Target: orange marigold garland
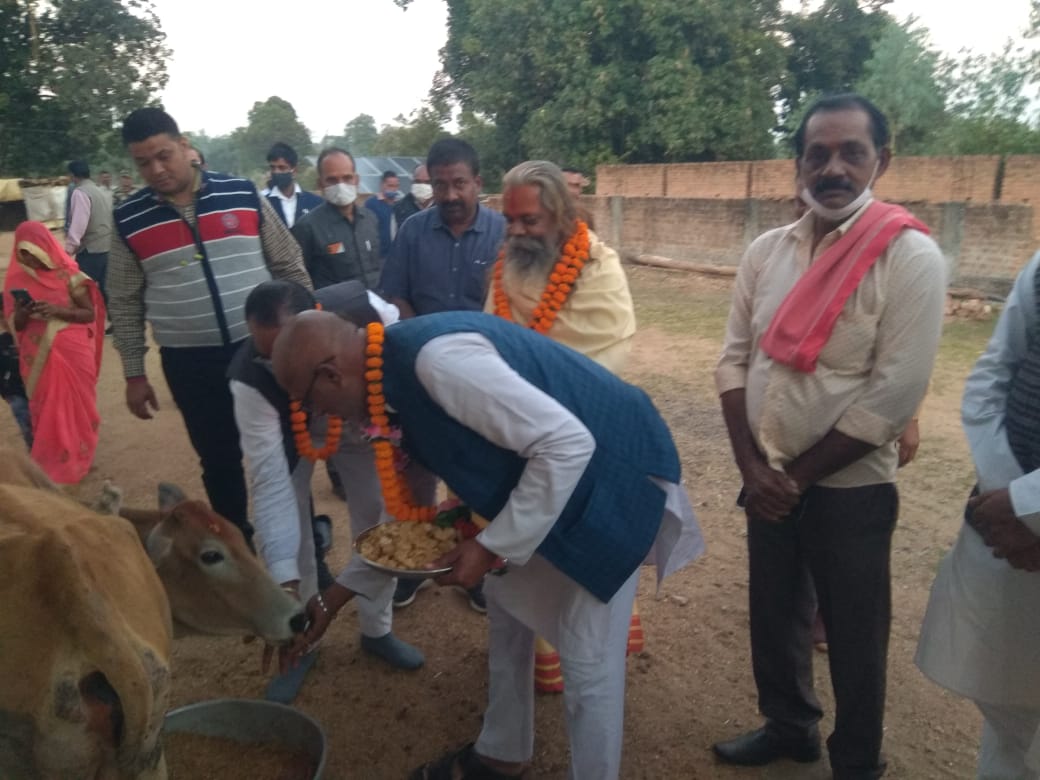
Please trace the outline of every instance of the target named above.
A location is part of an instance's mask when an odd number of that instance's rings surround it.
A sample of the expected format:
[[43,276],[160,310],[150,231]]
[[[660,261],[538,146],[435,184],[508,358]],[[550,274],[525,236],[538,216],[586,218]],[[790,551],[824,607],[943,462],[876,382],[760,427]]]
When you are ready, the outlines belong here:
[[334,415],[329,416],[324,445],[315,450],[309,429],[307,413],[303,410],[301,401],[295,400],[290,400],[290,421],[297,452],[299,456],[313,462],[327,459],[338,450],[342,433],[343,425],[342,419]]
[[381,485],[386,511],[397,520],[429,522],[434,520],[438,512],[436,506],[416,506],[410,490],[395,464],[394,447],[386,406],[386,399],[383,393],[383,358],[384,328],[381,323],[371,323],[367,326],[366,365],[365,377],[367,384],[367,404],[372,426],[372,444],[375,450],[376,469]]
[[[533,310],[529,328],[544,335],[551,329],[559,311],[566,302],[582,269],[589,258],[590,239],[587,224],[577,219],[575,230],[563,247],[560,260],[556,263],[549,277],[538,304]],[[509,320],[513,319],[509,299],[503,288],[502,279],[504,271],[504,248],[500,253],[493,272],[493,298],[495,314]]]

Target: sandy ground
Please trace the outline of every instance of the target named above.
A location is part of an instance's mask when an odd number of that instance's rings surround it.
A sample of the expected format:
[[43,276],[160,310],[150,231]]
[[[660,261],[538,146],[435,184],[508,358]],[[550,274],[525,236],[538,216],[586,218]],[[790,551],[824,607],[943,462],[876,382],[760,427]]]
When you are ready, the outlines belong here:
[[[744,521],[733,503],[738,485],[711,380],[728,293],[725,284],[651,269],[630,270],[641,323],[627,377],[647,388],[671,425],[683,459],[684,475],[707,539],[708,555],[670,578],[655,592],[653,570],[643,570],[639,599],[648,640],[645,653],[629,658],[623,778],[829,778],[826,762],[808,766],[784,762],[758,771],[722,767],[713,760],[710,744],[759,724],[749,661]],[[332,628],[296,705],[322,723],[330,742],[326,778],[403,778],[414,766],[476,736],[486,695],[486,619],[469,609],[460,593],[432,588],[421,592],[415,604],[397,613],[394,631],[426,652],[426,667],[411,673],[392,671],[360,652],[355,614],[349,606]],[[917,461],[905,470],[901,478],[902,512],[893,547],[894,606],[885,748],[892,778],[964,778],[972,775],[980,720],[973,708],[926,681],[911,662],[934,568],[956,534],[959,511],[971,480],[971,469],[958,421],[959,393],[983,333],[965,350],[953,350],[940,364],[922,416],[923,444]],[[159,480],[178,482],[190,495],[203,496],[197,462],[159,371],[156,352],[149,352],[149,373],[159,393],[161,409],[154,421],[138,421],[125,409],[119,358],[109,343],[99,387],[102,434],[94,469],[76,492],[91,497],[106,476],[119,481],[130,504],[152,505]],[[259,672],[259,648],[231,639],[187,638],[176,643],[173,705],[220,697],[261,696],[266,679]],[[535,769],[538,778],[565,778],[568,760],[561,697],[542,697],[538,700]],[[332,496],[325,478],[320,474],[314,484],[319,509],[333,515],[338,528],[333,560],[341,564],[348,554],[345,509]],[[830,729],[832,710],[826,655],[816,655],[816,680],[825,709],[824,734]],[[10,415],[0,413],[0,441],[13,442],[18,437]],[[0,236],[0,265],[6,261],[10,236]]]

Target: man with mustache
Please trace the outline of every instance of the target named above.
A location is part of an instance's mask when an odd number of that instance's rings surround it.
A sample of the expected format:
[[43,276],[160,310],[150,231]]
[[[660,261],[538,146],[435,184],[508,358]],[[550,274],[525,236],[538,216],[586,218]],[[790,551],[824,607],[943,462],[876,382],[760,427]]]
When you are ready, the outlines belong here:
[[[505,221],[501,214],[479,204],[478,199],[482,184],[478,157],[473,147],[462,139],[448,138],[432,144],[425,164],[432,184],[435,208],[426,208],[400,226],[382,271],[379,287],[384,296],[399,308],[402,319],[431,313],[461,310],[481,311],[486,295],[489,272],[504,237]],[[411,603],[423,581],[401,580],[394,598],[394,605],[401,608]],[[479,583],[469,594],[471,607],[480,613],[487,610]],[[419,498],[428,503],[433,501],[433,495]]]
[[870,186],[886,171],[891,157],[887,119],[872,103],[857,94],[822,97],[809,109],[795,135],[796,171],[808,212],[795,223],[767,232],[750,245],[739,267],[716,383],[735,458],[744,482],[740,502],[747,514],[751,651],[763,727],[713,746],[722,762],[753,766],[784,758],[810,763],[821,757],[818,723],[823,714],[813,689],[811,629],[817,598],[827,631],[836,710],[834,731],[827,741],[833,776],[838,780],[881,777],[886,769],[881,754],[890,617],[890,543],[897,516],[897,441],[925,394],[941,333],[945,294],[945,260],[924,226],[903,208],[873,200]]

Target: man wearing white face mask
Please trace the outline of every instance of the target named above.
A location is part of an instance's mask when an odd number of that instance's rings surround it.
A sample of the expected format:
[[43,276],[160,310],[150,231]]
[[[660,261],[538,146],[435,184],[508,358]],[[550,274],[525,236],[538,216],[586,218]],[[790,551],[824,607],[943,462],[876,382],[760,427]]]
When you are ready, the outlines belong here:
[[412,215],[424,210],[433,204],[433,190],[430,176],[426,164],[421,164],[414,169],[412,176],[412,184],[409,193],[394,206],[392,231],[396,234],[397,229]]
[[305,264],[316,289],[340,282],[360,280],[369,290],[377,285],[382,265],[377,217],[370,210],[356,208],[358,177],[352,155],[343,148],[327,148],[320,153],[316,165],[319,184],[326,202],[304,215],[291,229],[302,250]]
[[764,727],[713,746],[723,763],[760,766],[785,757],[807,763],[820,759],[820,705],[813,690],[811,630],[817,594],[828,637],[836,711],[834,731],[827,742],[834,779],[880,778],[885,768],[881,753],[890,616],[890,543],[897,516],[897,440],[924,397],[941,334],[945,295],[945,260],[924,226],[903,208],[873,200],[871,186],[890,164],[889,135],[886,117],[864,97],[850,94],[822,98],[809,109],[794,137],[797,176],[807,211],[796,223],[767,232],[750,246],[740,264],[716,382],[734,454],[744,482],[740,502],[747,514],[752,662]]

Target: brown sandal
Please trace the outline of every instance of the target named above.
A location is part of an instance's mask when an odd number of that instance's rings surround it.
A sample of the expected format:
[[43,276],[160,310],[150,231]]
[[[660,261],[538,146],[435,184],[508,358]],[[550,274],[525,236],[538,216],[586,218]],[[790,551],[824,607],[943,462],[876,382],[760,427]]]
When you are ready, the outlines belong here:
[[526,771],[518,775],[509,775],[493,769],[482,762],[475,752],[473,743],[468,743],[456,751],[446,754],[440,758],[425,764],[413,771],[408,780],[517,780],[526,776]]

